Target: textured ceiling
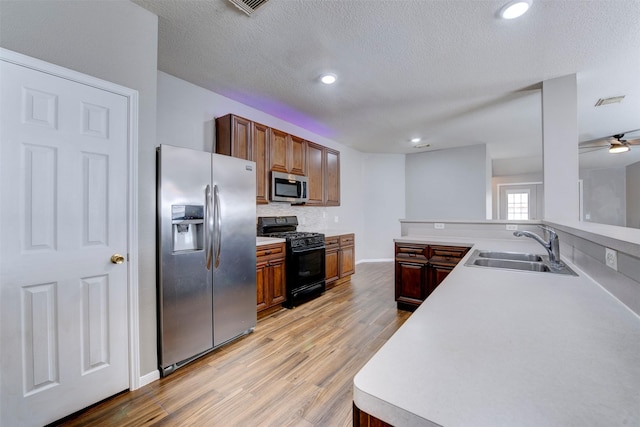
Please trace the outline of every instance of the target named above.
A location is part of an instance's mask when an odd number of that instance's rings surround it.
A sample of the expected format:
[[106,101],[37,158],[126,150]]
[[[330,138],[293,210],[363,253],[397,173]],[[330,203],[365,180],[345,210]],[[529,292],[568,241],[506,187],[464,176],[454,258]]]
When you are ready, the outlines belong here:
[[[577,73],[580,141],[640,128],[640,0],[599,1],[535,0],[528,14],[510,22],[495,17],[505,1],[459,0],[450,1],[434,0],[394,1],[372,0],[271,0],[248,17],[226,0],[133,0],[159,16],[159,69],[165,72],[254,107],[356,149],[367,152],[404,153],[417,152],[408,139],[418,135],[434,149],[487,143],[493,158],[525,157],[541,154],[540,92],[534,89],[543,80]],[[627,95],[621,104],[595,108],[597,98]],[[318,82],[318,76],[328,70],[340,76],[335,86],[324,86]]]

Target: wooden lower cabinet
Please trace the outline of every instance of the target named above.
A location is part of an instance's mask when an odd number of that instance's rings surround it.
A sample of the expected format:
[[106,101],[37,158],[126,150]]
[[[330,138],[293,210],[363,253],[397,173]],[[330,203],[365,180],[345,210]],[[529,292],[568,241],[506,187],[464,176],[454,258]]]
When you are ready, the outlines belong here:
[[392,425],[385,422],[361,410],[356,406],[354,401],[353,406],[352,423],[353,427],[393,427]]
[[257,247],[256,270],[257,311],[260,312],[270,308],[279,306],[286,300],[285,263],[285,243],[276,243],[278,244],[262,245]]
[[395,272],[395,298],[399,309],[410,311],[415,310],[426,298],[430,292],[430,282],[428,272],[428,265],[426,262],[422,263],[415,263],[403,261],[396,261]]
[[469,249],[465,247],[408,243],[395,243],[395,297],[398,309],[413,311],[428,297],[453,269],[464,256]]
[[337,285],[350,281],[350,276],[355,273],[355,238],[354,234],[347,234],[343,235],[338,235],[325,238],[325,252],[326,256],[325,265],[326,272],[325,276],[326,288],[329,289]]

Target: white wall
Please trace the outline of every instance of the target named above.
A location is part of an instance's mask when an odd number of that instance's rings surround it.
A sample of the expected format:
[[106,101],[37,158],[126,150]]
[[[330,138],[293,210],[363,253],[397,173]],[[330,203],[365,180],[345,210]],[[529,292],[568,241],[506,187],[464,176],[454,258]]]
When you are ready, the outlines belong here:
[[626,196],[627,222],[626,226],[640,229],[640,162],[637,162],[626,167]]
[[272,203],[268,205],[258,205],[257,216],[284,215],[298,215],[301,230],[323,231],[328,230],[342,230],[356,233],[356,259],[361,260],[368,245],[365,235],[364,221],[365,209],[363,209],[364,199],[361,171],[363,162],[363,154],[357,151],[280,119],[162,72],[158,72],[158,144],[168,144],[213,152],[214,128],[214,118],[232,113],[340,151],[341,187],[341,207],[309,207],[291,206],[285,203]]
[[405,154],[365,154],[362,175],[362,189],[364,193],[364,235],[366,243],[363,249],[362,259],[369,260],[392,260],[394,256],[393,239],[400,236],[400,219],[405,217]]
[[410,219],[444,219],[485,220],[487,213],[487,192],[491,191],[487,173],[488,164],[486,156],[486,145],[481,144],[472,146],[406,155],[406,216]]
[[615,168],[599,169],[581,169],[579,178],[583,180],[583,221],[620,226],[624,227],[627,223],[626,188],[626,175],[624,166]]
[[155,198],[156,79],[157,75],[157,16],[129,1],[2,1],[0,7],[0,46],[30,56],[61,66],[134,89],[139,92],[139,201],[139,296],[140,318],[140,373],[144,375],[157,369],[156,330],[155,227]]

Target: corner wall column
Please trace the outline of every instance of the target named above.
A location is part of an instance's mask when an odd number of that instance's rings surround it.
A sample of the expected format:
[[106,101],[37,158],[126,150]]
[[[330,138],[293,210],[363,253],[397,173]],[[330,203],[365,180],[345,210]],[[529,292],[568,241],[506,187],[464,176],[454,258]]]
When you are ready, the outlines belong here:
[[544,191],[544,219],[556,221],[575,221],[579,220],[578,163],[577,89],[576,75],[572,74],[554,79],[543,81],[542,86],[543,161]]

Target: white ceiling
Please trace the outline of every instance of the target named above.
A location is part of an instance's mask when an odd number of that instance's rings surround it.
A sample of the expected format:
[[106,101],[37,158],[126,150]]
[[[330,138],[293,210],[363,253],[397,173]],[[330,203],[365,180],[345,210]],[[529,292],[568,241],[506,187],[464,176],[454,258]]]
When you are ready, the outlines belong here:
[[[510,22],[496,17],[505,1],[445,0],[271,0],[249,17],[225,0],[133,0],[159,16],[159,69],[165,72],[251,106],[363,152],[404,153],[416,152],[409,139],[418,135],[434,149],[487,143],[493,158],[527,157],[541,154],[541,120],[539,82],[576,72],[578,84],[578,113],[580,142],[640,128],[640,0],[587,1],[567,0],[535,0],[528,14]],[[317,81],[319,74],[331,70],[340,78],[334,86],[324,86]],[[621,104],[593,107],[598,98],[627,95]]]

